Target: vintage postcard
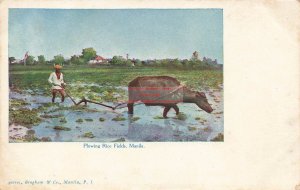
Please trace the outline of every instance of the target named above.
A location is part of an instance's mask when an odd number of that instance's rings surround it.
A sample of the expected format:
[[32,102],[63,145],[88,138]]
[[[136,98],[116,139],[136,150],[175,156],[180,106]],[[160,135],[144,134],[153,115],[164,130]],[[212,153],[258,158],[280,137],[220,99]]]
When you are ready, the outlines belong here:
[[75,142],[79,141],[104,142],[123,142],[196,141],[223,141],[224,122],[223,115],[223,42],[223,9],[72,9],[13,9],[9,10],[9,58],[9,142]]
[[192,189],[212,189],[229,190],[248,189],[283,190],[287,189],[300,190],[300,142],[299,63],[300,1],[186,1],[182,0],[150,1],[129,0],[123,1],[31,1],[0,1],[1,62],[0,137],[0,190],[21,189]]

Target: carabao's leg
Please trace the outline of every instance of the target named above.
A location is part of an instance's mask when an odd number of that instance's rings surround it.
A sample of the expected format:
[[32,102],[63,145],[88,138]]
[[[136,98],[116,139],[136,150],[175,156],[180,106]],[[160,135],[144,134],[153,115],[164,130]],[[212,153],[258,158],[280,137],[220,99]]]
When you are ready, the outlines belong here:
[[163,113],[163,117],[166,118],[167,118],[167,115],[169,111],[171,108],[170,106],[166,106],[164,109]]
[[56,102],[55,101],[56,94],[56,90],[52,90],[52,103]]
[[129,103],[127,104],[128,110],[128,114],[133,114],[134,110],[134,104],[133,103]]
[[134,107],[133,94],[131,87],[128,87],[128,100],[127,104],[128,110],[128,114],[133,114],[134,110]]
[[172,107],[175,111],[177,116],[179,113],[179,107],[177,105],[173,105]]

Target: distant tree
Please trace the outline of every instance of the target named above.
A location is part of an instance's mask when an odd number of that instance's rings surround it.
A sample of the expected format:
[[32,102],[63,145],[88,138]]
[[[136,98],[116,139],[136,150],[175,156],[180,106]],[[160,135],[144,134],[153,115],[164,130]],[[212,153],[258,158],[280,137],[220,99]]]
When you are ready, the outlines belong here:
[[68,59],[64,61],[65,65],[71,65],[71,61],[72,60]]
[[167,59],[163,59],[162,61],[161,59],[160,65],[164,67],[167,67],[170,63],[171,62]]
[[130,60],[125,60],[124,63],[124,65],[129,66],[133,66],[135,64]]
[[82,58],[87,62],[90,60],[95,58],[97,54],[96,55],[96,51],[92,48],[86,48],[82,50]]
[[181,67],[182,66],[181,62],[177,59],[175,59],[174,61],[173,59],[172,66],[177,67]]
[[113,56],[112,61],[111,59],[111,64],[114,65],[118,65],[119,64],[119,60],[118,56]]
[[161,66],[161,60],[154,60],[152,64],[150,65],[153,66],[157,67]]
[[59,55],[54,56],[53,63],[54,61],[54,65],[55,64],[63,65],[64,61],[64,58],[61,54]]
[[184,67],[188,67],[188,60],[186,59],[185,58],[182,62],[182,64]]
[[191,60],[188,61],[188,65],[187,66],[191,68],[195,67],[196,63],[196,61],[191,59]]
[[15,57],[9,57],[9,64],[13,63],[12,62],[16,60]]
[[142,64],[141,60],[137,59],[135,61],[135,66],[142,66]]
[[113,56],[112,61],[111,59],[111,64],[114,65],[120,65],[118,66],[122,65],[125,65],[126,63],[126,59],[122,58],[124,57],[118,56]]
[[196,60],[195,63],[196,68],[198,66],[203,66],[203,64],[204,66],[203,61],[199,60]]
[[74,55],[73,55],[70,60],[70,63],[73,64],[78,65],[82,65],[86,63],[86,61],[81,57]]
[[26,64],[29,65],[33,65],[35,61],[35,57],[30,55],[29,55],[26,60]]
[[38,58],[38,63],[41,64],[46,64],[46,61],[44,55],[39,55]]
[[74,55],[72,56],[71,56],[70,60],[71,64],[78,64],[76,63],[79,58],[78,56]]

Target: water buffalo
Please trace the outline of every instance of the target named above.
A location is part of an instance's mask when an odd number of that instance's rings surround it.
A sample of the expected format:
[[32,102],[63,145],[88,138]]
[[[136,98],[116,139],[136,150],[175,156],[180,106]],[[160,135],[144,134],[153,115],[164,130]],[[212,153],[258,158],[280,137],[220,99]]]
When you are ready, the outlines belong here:
[[129,98],[127,106],[129,114],[133,114],[134,110],[134,103],[139,101],[143,103],[147,106],[163,106],[164,108],[163,115],[166,119],[168,111],[172,108],[175,110],[177,115],[179,114],[179,109],[176,104],[180,102],[190,103],[194,103],[200,108],[204,110],[208,113],[211,113],[213,110],[208,102],[206,97],[204,93],[191,90],[185,86],[180,84],[178,80],[172,77],[166,76],[145,76],[141,77],[138,77],[131,81],[128,86],[128,92]]

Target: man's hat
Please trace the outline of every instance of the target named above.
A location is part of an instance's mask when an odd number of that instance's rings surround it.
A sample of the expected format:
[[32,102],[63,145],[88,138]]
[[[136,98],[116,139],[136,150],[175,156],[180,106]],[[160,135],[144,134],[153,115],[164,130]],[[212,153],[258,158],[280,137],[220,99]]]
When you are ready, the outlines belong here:
[[57,69],[61,69],[63,67],[60,65],[54,65],[54,68]]

